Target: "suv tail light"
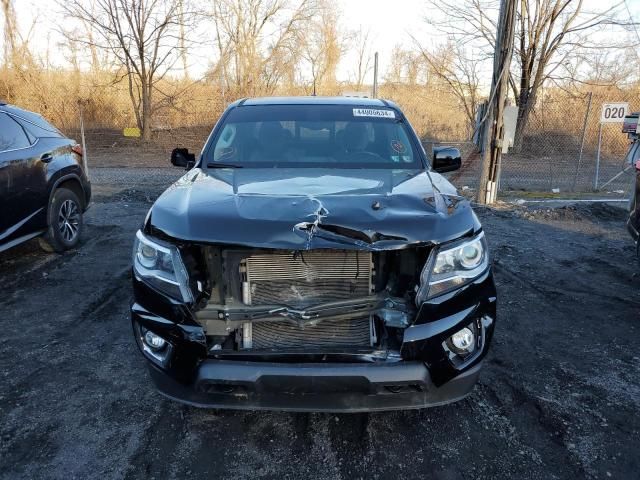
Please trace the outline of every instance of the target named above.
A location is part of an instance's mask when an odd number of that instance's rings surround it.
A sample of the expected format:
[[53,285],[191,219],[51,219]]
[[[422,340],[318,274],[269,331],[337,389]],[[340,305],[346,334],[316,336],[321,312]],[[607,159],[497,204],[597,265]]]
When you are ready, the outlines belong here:
[[83,150],[81,145],[77,144],[70,149],[73,151],[73,152],[81,156],[83,156]]

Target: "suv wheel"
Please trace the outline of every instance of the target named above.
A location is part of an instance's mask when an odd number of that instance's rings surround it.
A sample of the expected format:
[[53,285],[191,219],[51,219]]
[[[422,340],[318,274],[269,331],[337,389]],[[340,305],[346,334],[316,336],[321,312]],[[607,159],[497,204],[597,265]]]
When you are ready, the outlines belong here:
[[62,252],[76,246],[79,241],[83,226],[83,222],[82,205],[76,194],[71,190],[64,188],[60,188],[54,192],[48,211],[48,228],[46,233],[40,240],[40,245],[45,251],[52,252]]

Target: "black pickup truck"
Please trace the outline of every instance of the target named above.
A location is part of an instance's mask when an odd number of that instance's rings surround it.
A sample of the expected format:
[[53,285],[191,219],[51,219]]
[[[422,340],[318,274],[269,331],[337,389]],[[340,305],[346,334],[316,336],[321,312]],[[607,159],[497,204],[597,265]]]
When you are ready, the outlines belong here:
[[393,102],[372,99],[306,97],[249,99],[232,103],[216,125],[199,158],[183,149],[173,151],[172,163],[190,170],[158,198],[136,236],[133,257],[134,302],[130,308],[136,340],[150,367],[153,380],[164,395],[195,406],[306,411],[368,411],[436,406],[463,398],[475,384],[492,337],[496,316],[496,294],[484,231],[470,205],[440,173],[460,168],[460,152],[452,148],[437,148],[430,163],[407,119]]

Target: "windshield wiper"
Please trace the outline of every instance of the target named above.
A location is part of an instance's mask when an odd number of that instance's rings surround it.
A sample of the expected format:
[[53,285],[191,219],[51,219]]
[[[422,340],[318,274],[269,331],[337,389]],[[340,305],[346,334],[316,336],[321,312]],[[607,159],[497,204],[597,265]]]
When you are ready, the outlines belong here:
[[210,162],[212,163],[207,163],[207,168],[243,168],[243,166],[241,165],[225,163],[217,162]]

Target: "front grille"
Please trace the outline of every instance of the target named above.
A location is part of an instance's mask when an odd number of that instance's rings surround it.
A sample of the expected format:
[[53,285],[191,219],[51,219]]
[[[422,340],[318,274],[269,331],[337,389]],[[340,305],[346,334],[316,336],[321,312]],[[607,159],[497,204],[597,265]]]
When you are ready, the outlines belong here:
[[360,296],[367,296],[371,291],[372,261],[370,252],[332,250],[278,253],[254,255],[245,260],[246,283],[243,287],[243,302],[251,305],[284,304],[298,308],[330,301],[348,299]]
[[371,320],[367,318],[344,320],[324,320],[315,325],[307,325],[301,327],[294,323],[285,321],[279,322],[256,322],[251,325],[252,337],[252,343],[251,348],[256,349],[318,348],[327,347],[365,346],[371,346]]

